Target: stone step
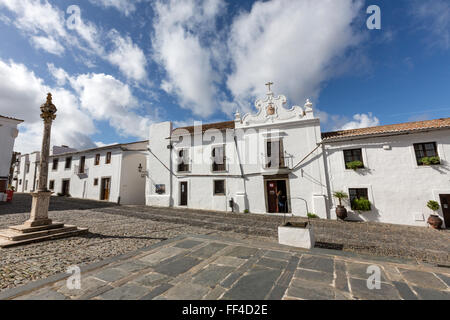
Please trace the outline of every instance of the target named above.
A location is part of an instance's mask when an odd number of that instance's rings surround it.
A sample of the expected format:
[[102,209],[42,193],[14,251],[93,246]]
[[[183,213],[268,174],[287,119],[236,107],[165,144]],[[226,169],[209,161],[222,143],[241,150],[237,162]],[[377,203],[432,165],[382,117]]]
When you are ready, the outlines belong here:
[[18,232],[12,229],[8,229],[6,230],[0,231],[0,238],[1,238],[12,241],[20,241],[29,239],[38,238],[45,236],[58,234],[61,233],[73,231],[77,229],[77,227],[75,226],[71,226],[67,225],[60,228],[39,231],[27,233]]
[[64,223],[61,223],[55,222],[50,225],[41,226],[35,227],[28,227],[24,225],[12,226],[11,226],[8,228],[21,233],[29,233],[41,231],[45,230],[56,229],[64,227]]
[[60,233],[41,236],[24,240],[16,241],[8,240],[4,239],[0,239],[0,248],[7,248],[22,245],[38,242],[63,238],[77,236],[88,232],[88,228],[76,228],[75,226],[75,230],[67,231],[66,229],[64,232]]

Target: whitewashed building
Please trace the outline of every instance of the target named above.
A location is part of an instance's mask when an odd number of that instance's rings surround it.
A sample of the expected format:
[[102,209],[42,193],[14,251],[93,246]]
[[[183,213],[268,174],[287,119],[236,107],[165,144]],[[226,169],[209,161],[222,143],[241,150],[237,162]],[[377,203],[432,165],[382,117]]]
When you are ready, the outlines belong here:
[[[436,200],[442,205],[439,214],[446,225],[450,227],[450,158],[450,118],[435,120],[326,133],[321,132],[319,119],[314,116],[312,105],[309,101],[302,107],[285,108],[286,100],[284,96],[276,96],[269,90],[266,99],[256,101],[257,113],[242,116],[238,112],[234,121],[173,129],[171,122],[153,124],[150,129],[149,152],[147,159],[148,175],[146,187],[146,203],[151,206],[180,207],[210,210],[278,214],[286,212],[296,216],[306,216],[309,212],[325,219],[336,219],[335,208],[337,201],[332,195],[336,191],[343,191],[349,195],[349,199],[344,201],[349,213],[348,219],[425,226],[427,217],[432,213],[425,205],[430,200]],[[362,212],[352,209],[353,200],[367,198],[370,202],[370,210]],[[347,169],[348,162],[362,162],[362,168]],[[422,164],[422,158],[433,158],[435,163]],[[279,195],[286,197],[286,201],[279,201]]]
[[77,198],[108,201],[123,204],[145,204],[145,181],[147,141],[123,144],[119,144],[86,150],[65,152],[64,148],[57,149],[57,154],[51,154],[49,161],[49,189],[57,195],[68,195]]
[[24,121],[18,119],[2,116],[0,114],[0,193],[3,193],[7,190],[12,158],[13,154],[14,144],[19,132],[17,126]]
[[40,152],[33,152],[33,153],[21,155],[15,165],[13,179],[13,184],[17,192],[26,193],[34,192],[38,187],[39,168],[40,156]]
[[[323,158],[321,152],[317,147],[321,140],[320,121],[313,113],[312,104],[308,101],[303,108],[296,106],[289,109],[285,109],[286,99],[283,95],[276,97],[270,90],[265,100],[258,100],[255,105],[258,110],[257,115],[249,114],[242,117],[238,112],[234,121],[203,125],[201,129],[197,127],[180,128],[173,130],[170,122],[155,124],[150,128],[149,154],[148,159],[149,176],[147,180],[146,200],[148,205],[183,207],[213,210],[276,214],[284,211],[297,215],[305,215],[310,211],[323,218],[327,218],[327,185]],[[285,207],[280,209],[277,198],[279,192],[287,198]],[[310,158],[299,167],[298,163],[310,153]]]
[[[349,218],[354,220],[375,221],[398,224],[426,226],[426,221],[431,212],[426,206],[428,200],[436,200],[441,206],[439,213],[446,226],[450,228],[450,118],[422,121],[327,133],[323,133],[323,148],[325,155],[329,188],[333,191],[346,191],[350,197],[345,203],[349,212]],[[351,209],[351,200],[358,196],[367,197],[371,203],[370,211],[360,213]],[[351,161],[358,161],[362,162],[362,167],[355,170],[347,169],[346,164]],[[437,157],[435,163],[422,164],[421,159],[426,158]],[[330,213],[331,218],[335,218],[335,211],[336,199],[331,199],[332,207]]]
[[[79,151],[65,146],[54,146],[49,162],[48,188],[56,195],[67,195],[77,198],[106,201],[124,204],[145,204],[145,186],[147,141],[119,144]],[[14,181],[17,191],[25,193],[34,192],[38,185],[40,152],[20,156],[20,161],[16,164],[14,174]]]

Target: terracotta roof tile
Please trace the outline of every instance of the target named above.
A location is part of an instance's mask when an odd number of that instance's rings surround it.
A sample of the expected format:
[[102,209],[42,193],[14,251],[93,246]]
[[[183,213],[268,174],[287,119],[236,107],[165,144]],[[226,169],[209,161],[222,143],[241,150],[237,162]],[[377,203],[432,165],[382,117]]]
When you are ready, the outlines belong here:
[[[235,125],[234,121],[227,121],[225,122],[221,122],[206,124],[202,124],[202,132],[204,132],[210,129],[219,129],[217,130],[234,129]],[[172,131],[172,135],[182,134],[184,130],[187,130],[190,134],[194,133],[194,126],[186,126],[188,127],[183,127],[177,128]]]
[[431,129],[450,128],[450,118],[442,118],[433,120],[412,122],[388,125],[356,129],[322,133],[323,140],[336,140],[342,138],[375,135],[393,133],[403,133],[426,130]]

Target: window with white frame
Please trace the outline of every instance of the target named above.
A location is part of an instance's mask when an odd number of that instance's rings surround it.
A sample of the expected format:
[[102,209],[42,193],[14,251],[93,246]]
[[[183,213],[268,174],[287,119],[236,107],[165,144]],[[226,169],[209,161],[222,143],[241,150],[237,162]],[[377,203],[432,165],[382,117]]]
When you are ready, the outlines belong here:
[[427,143],[418,143],[414,144],[414,148],[416,157],[417,164],[420,166],[429,165],[436,165],[441,163],[438,153],[437,146],[436,142],[429,142]]
[[221,195],[225,195],[225,180],[214,180],[214,195],[217,196]]
[[[358,204],[354,202],[357,200],[369,200],[368,193],[368,189],[366,188],[350,188],[349,191],[349,198],[352,210],[355,210],[357,205]],[[369,204],[369,210],[370,208],[370,202]]]
[[358,149],[354,149],[344,150],[344,159],[346,167],[346,169],[363,168],[364,168],[364,163],[362,153],[362,149],[360,148],[356,148]]

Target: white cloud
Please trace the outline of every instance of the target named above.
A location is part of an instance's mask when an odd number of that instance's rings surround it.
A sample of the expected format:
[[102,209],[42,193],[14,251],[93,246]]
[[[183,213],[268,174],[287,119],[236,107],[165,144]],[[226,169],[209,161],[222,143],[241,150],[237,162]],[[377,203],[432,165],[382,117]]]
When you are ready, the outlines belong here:
[[65,49],[60,43],[51,37],[35,36],[31,38],[34,45],[37,49],[42,49],[48,52],[59,56],[64,53]]
[[42,1],[20,0],[0,0],[0,8],[5,7],[16,14],[16,18],[13,20],[16,27],[20,30],[29,34],[32,44],[53,54],[62,54],[64,50],[60,40],[69,36],[66,31],[65,26],[64,12],[54,7],[46,0]]
[[[75,58],[89,66],[93,64],[92,57],[99,57],[118,67],[121,72],[129,79],[140,81],[146,78],[146,66],[147,62],[143,51],[128,37],[122,37],[115,29],[107,33],[83,16],[73,25],[73,31],[66,28],[65,12],[52,5],[46,0],[37,1],[33,0],[0,0],[0,7],[5,7],[15,14],[14,25],[28,36],[34,47],[45,50],[51,54],[61,55],[65,52],[65,48],[78,48]],[[112,44],[112,52],[105,49],[108,44]]]
[[148,127],[152,121],[149,118],[138,115],[135,111],[139,108],[138,101],[133,95],[128,85],[121,82],[110,75],[100,74],[84,74],[76,77],[70,78],[70,83],[79,96],[82,109],[87,111],[96,120],[102,120],[109,121],[110,125],[116,129],[121,134],[125,136],[130,136],[147,137]]
[[135,3],[141,2],[141,0],[89,0],[91,3],[105,7],[112,7],[122,12],[127,16],[136,10]]
[[[177,97],[179,104],[184,108],[192,110],[194,114],[206,118],[220,110],[228,114],[232,113],[238,108],[246,112],[250,111],[255,98],[264,97],[266,90],[265,84],[268,80],[275,82],[274,90],[285,95],[295,104],[303,103],[306,98],[317,98],[324,82],[349,70],[354,64],[356,59],[358,63],[365,61],[359,54],[349,55],[350,49],[355,49],[363,38],[356,34],[352,26],[361,12],[362,0],[323,1],[301,0],[294,1],[286,0],[256,1],[249,12],[242,12],[235,17],[230,26],[226,26],[219,30],[216,25],[221,15],[226,14],[226,4],[219,0],[203,1],[199,0],[157,1],[154,7],[156,14],[152,42],[155,53],[154,58],[166,71],[166,76],[161,82],[161,89]],[[232,95],[231,100],[222,89],[224,84]]]
[[265,96],[266,88],[263,84],[270,80],[275,83],[274,91],[285,94],[296,103],[300,103],[309,97],[318,97],[322,83],[334,75],[333,65],[337,65],[336,60],[343,57],[348,49],[359,43],[360,39],[353,31],[352,24],[360,11],[362,1],[344,0],[339,1],[331,0],[318,1],[304,0],[291,1],[287,0],[274,0],[265,2],[256,2],[250,12],[243,12],[233,22],[228,46],[233,64],[233,71],[227,79],[227,84],[235,99],[247,106],[250,98]]
[[[108,121],[115,131],[124,136],[134,136],[147,139],[148,127],[152,121],[149,117],[139,116],[138,111],[142,109],[142,104],[134,97],[130,87],[110,75],[100,74],[83,74],[71,77],[65,70],[56,67],[52,64],[48,64],[49,71],[57,81],[57,87],[52,87],[48,85],[25,66],[12,61],[6,62],[0,60],[0,114],[26,120],[20,127],[20,133],[16,143],[16,150],[23,152],[39,151],[42,139],[42,119],[40,119],[40,105],[45,102],[47,92],[53,93],[53,101],[57,108],[57,117],[53,124],[52,131],[52,145],[67,145],[74,148],[81,149],[95,147],[95,143],[91,140],[90,136],[98,131],[93,120]],[[75,92],[62,87],[67,81]]]
[[376,126],[380,125],[380,122],[378,118],[374,116],[370,111],[368,114],[355,114],[353,117],[353,121],[348,122],[342,126],[339,130],[347,130],[363,128]]
[[118,66],[120,70],[127,78],[139,81],[144,80],[147,76],[146,69],[147,61],[143,51],[135,44],[133,42],[129,36],[124,38],[115,30],[110,31],[110,37],[113,41],[114,47],[113,51],[107,56],[108,61],[114,65]]
[[67,35],[64,24],[64,13],[51,5],[47,0],[42,1],[20,0],[0,0],[0,6],[4,6],[11,11],[16,13],[17,17],[14,21],[17,27],[22,30],[29,31],[35,34],[42,32],[49,35],[55,35],[63,37]]
[[450,49],[450,2],[447,0],[423,0],[417,1],[417,0],[410,6],[411,10],[411,14],[417,19],[417,24],[421,30],[422,29],[428,32],[430,36],[427,37],[427,42],[434,46],[441,47],[445,49]]
[[65,70],[61,68],[56,68],[53,63],[48,63],[50,64],[47,64],[49,71],[55,79],[58,85],[60,86],[64,86],[69,78],[69,76]]
[[43,122],[40,118],[40,105],[45,102],[47,92],[53,92],[53,101],[58,109],[57,116],[52,129],[52,144],[57,145],[65,144],[77,148],[91,147],[95,144],[90,140],[89,135],[95,133],[96,131],[93,121],[80,110],[77,98],[70,91],[60,88],[52,88],[46,85],[43,80],[38,77],[24,65],[16,63],[12,61],[6,62],[0,60],[0,114],[13,116],[25,120],[20,126],[20,133],[15,146],[16,150],[22,152],[30,152],[39,150],[42,139]]
[[213,49],[202,42],[207,32],[214,33],[215,27],[214,23],[217,16],[224,4],[222,0],[183,0],[179,1],[171,0],[169,1],[158,1],[155,5],[156,16],[154,25],[155,33],[152,41],[156,60],[164,67],[167,76],[162,83],[162,89],[169,93],[177,96],[181,107],[192,110],[194,114],[201,115],[207,117],[217,110],[218,105],[216,101],[218,76],[213,68]]

